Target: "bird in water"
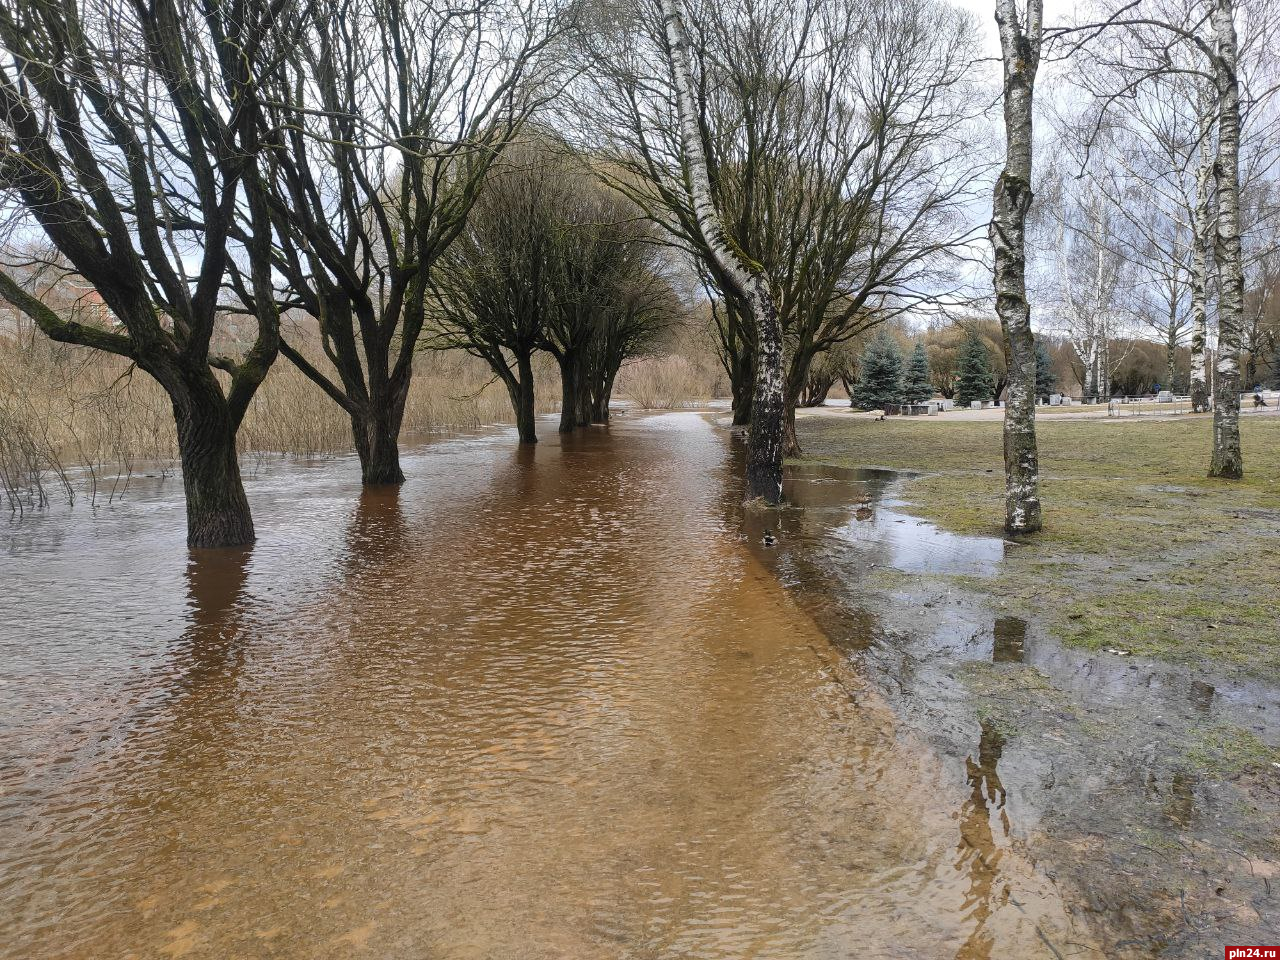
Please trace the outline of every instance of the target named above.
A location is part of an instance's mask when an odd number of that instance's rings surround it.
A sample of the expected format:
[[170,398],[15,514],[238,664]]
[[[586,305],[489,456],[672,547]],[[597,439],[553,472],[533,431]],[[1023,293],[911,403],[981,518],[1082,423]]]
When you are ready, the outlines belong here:
[[764,534],[762,540],[763,546],[770,547],[776,545],[777,540],[772,531],[767,530]]

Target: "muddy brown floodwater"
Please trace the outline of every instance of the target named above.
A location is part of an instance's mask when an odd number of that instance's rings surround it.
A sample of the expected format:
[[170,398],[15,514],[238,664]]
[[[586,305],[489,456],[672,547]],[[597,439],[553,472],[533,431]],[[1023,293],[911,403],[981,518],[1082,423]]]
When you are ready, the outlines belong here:
[[523,958],[1013,958],[1079,954],[1087,945],[1050,880],[1012,833],[998,769],[1000,735],[984,736],[959,777],[942,764],[838,656],[812,614],[791,596],[751,523],[743,526],[729,440],[708,419],[693,413],[634,419],[586,436],[517,451],[506,433],[438,441],[405,458],[409,482],[398,492],[360,492],[351,461],[266,465],[249,484],[261,540],[251,551],[186,554],[179,481],[136,481],[123,504],[57,509],[10,526],[0,566],[0,958],[231,957]]

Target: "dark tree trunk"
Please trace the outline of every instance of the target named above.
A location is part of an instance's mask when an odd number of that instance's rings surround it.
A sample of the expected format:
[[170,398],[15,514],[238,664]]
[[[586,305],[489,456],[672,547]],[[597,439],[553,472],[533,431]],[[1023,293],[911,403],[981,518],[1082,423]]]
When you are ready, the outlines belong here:
[[370,486],[403,484],[405,478],[399,463],[398,438],[403,417],[405,398],[402,394],[383,404],[373,403],[358,413],[352,415],[353,435],[361,466],[362,484]]
[[561,376],[562,393],[561,414],[559,433],[566,434],[574,432],[578,425],[579,403],[579,384],[580,372],[578,358],[573,352],[567,352],[557,357]]
[[824,377],[819,379],[810,378],[799,405],[809,408],[823,407],[834,384],[834,378],[829,379]]
[[802,452],[796,432],[796,411],[810,381],[809,373],[813,368],[815,353],[811,348],[805,347],[796,350],[791,357],[784,384],[783,456],[793,458],[801,456]]
[[604,377],[599,389],[592,398],[592,422],[598,424],[607,424],[610,419],[610,405],[613,386],[616,375],[616,370]]
[[509,384],[519,438],[521,444],[537,444],[535,421],[535,404],[534,381],[531,358],[528,354],[517,356],[517,379],[513,385]]
[[187,543],[190,548],[215,548],[246,545],[255,542],[255,532],[241,477],[236,450],[236,432],[221,392],[210,371],[207,382],[198,384],[173,403],[187,509],[188,529]]
[[784,456],[794,458],[802,455],[802,450],[799,444],[796,429],[796,404],[790,401],[786,406],[786,413],[783,432]]
[[592,379],[594,375],[590,370],[588,364],[584,362],[579,369],[578,378],[577,405],[577,427],[582,428],[588,427],[592,424],[594,411],[593,400]]

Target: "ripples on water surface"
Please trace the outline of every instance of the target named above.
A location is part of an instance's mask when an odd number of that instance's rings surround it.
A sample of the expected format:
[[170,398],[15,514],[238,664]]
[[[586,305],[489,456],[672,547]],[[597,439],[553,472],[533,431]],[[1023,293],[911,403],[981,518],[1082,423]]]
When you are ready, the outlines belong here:
[[405,457],[409,482],[398,492],[360,492],[353,463],[273,464],[249,484],[260,538],[253,550],[186,554],[179,481],[133,486],[127,502],[96,511],[59,509],[11,526],[0,566],[4,587],[0,647],[0,957],[288,957],[473,958],[1048,957],[1036,925],[1053,938],[1067,925],[1053,889],[1008,838],[998,777],[979,750],[966,782],[950,783],[930,754],[894,727],[891,713],[840,664],[820,630],[789,596],[742,527],[728,441],[699,415],[679,413],[517,451],[506,435],[445,440]]

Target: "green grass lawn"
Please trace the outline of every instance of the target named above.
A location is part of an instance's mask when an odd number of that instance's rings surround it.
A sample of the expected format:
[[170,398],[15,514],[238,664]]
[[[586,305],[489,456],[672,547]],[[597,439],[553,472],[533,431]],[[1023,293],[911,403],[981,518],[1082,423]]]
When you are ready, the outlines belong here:
[[[1212,422],[1207,418],[1068,421],[1045,419],[1038,424],[1045,531],[1010,550],[1000,575],[988,581],[965,577],[965,586],[993,594],[1006,604],[1044,618],[1063,641],[1092,648],[1112,647],[1186,663],[1209,662],[1268,679],[1280,681],[1280,417],[1242,417],[1246,478],[1242,481],[1216,481],[1206,477]],[[957,533],[1000,535],[1003,516],[1002,424],[997,421],[948,421],[943,417],[879,421],[828,417],[803,419],[798,426],[807,459],[848,466],[879,466],[923,471],[904,488],[913,512]]]

